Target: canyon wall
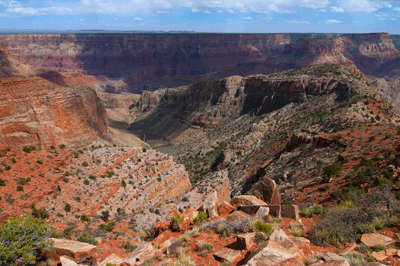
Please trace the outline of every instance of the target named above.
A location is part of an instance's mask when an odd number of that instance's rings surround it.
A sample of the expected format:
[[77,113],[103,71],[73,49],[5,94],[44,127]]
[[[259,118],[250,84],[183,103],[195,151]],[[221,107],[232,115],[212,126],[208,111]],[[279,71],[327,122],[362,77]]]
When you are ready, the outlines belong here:
[[102,35],[1,35],[0,39],[11,53],[20,54],[27,63],[41,69],[65,72],[81,72],[85,74],[100,75],[111,77],[123,77],[128,78],[133,90],[142,90],[147,81],[159,77],[168,76],[199,75],[214,71],[219,68],[243,62],[261,60],[281,53],[285,45],[291,42],[290,34],[148,34],[119,34]]
[[400,35],[391,35],[392,42],[394,43],[396,49],[399,50],[400,50]]
[[0,79],[0,89],[3,93],[0,94],[0,150],[6,150],[10,148],[20,148],[24,146],[34,145],[37,148],[46,148],[63,144],[68,146],[79,147],[86,145],[95,140],[102,134],[107,133],[107,123],[105,110],[96,94],[92,89],[88,88],[74,86],[70,87],[60,86],[40,77],[29,77],[25,78],[8,78]]

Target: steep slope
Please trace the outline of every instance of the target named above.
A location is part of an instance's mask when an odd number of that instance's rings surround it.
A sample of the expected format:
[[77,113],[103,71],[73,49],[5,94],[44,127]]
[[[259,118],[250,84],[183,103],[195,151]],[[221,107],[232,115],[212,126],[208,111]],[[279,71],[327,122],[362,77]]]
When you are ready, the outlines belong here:
[[140,91],[145,87],[146,82],[158,77],[167,76],[196,75],[214,71],[219,68],[242,62],[260,60],[279,54],[290,41],[290,36],[286,34],[159,34],[148,35],[122,34],[120,35],[1,35],[0,39],[12,53],[18,53],[30,64],[38,68],[66,72],[81,72],[85,74],[102,75],[110,77],[123,77],[128,78],[134,91]]
[[45,148],[62,144],[76,147],[85,146],[107,132],[107,124],[105,110],[95,91],[89,88],[66,85],[78,84],[89,85],[89,81],[80,74],[64,74],[38,70],[24,63],[20,57],[11,55],[0,42],[0,54],[2,62],[0,69],[0,114],[0,151],[32,145],[38,148]]
[[101,135],[107,132],[107,124],[105,110],[96,94],[92,89],[81,87],[70,87],[60,86],[40,77],[30,77],[26,78],[12,78],[0,79],[0,88],[2,92],[0,95],[0,142],[3,149],[8,148],[16,148],[33,145],[39,148],[46,148],[63,144],[70,146],[78,147],[86,145],[98,138]]
[[394,44],[396,49],[399,50],[400,50],[400,35],[391,35],[391,38]]
[[37,70],[25,63],[19,55],[12,54],[6,49],[4,47],[3,43],[0,42],[0,63],[1,61],[0,70],[0,78],[20,76],[31,76],[37,73]]

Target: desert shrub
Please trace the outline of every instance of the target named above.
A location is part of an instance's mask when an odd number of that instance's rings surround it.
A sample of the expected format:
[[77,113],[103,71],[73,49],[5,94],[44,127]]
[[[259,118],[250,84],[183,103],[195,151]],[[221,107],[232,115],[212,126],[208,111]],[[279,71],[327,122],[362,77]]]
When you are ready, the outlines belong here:
[[89,183],[89,180],[85,179],[83,183],[86,185],[89,185],[90,181]]
[[197,225],[199,225],[200,224],[208,218],[208,217],[207,213],[203,212],[199,212],[199,213],[195,219],[192,221]]
[[376,137],[375,139],[375,136],[371,136],[368,140],[368,142],[372,142],[375,141]]
[[329,185],[325,185],[318,187],[318,189],[320,192],[324,192],[328,190],[330,187]]
[[200,251],[205,250],[209,251],[213,251],[214,250],[214,246],[210,243],[206,242],[203,242],[203,241],[199,243],[197,247],[197,250]]
[[34,150],[35,150],[35,147],[33,146],[24,146],[23,149],[24,152],[29,153]]
[[311,207],[311,211],[312,210],[314,214],[318,215],[323,214],[327,212],[327,208],[324,206],[315,205]]
[[47,210],[43,208],[44,209],[35,209],[37,208],[33,205],[31,206],[32,210],[32,216],[38,219],[43,219],[41,220],[49,218],[49,214]]
[[182,216],[178,214],[177,214],[172,217],[172,221],[170,222],[177,224],[182,225],[184,220],[184,216]]
[[69,182],[69,179],[66,177],[64,177],[63,180],[66,184],[67,183]]
[[89,244],[96,245],[98,244],[96,240],[95,240],[93,236],[89,235],[87,232],[83,232],[81,236],[77,239],[77,241],[84,242]]
[[0,186],[5,186],[6,184],[4,180],[2,179],[0,179]]
[[311,230],[311,240],[315,243],[320,245],[326,243],[337,245],[346,242],[352,242],[359,239],[362,234],[374,232],[376,228],[383,228],[386,224],[386,216],[399,212],[397,203],[394,194],[390,192],[390,187],[386,187],[375,191],[368,196],[361,194],[353,194],[351,200],[330,209],[325,215]]
[[87,167],[89,165],[88,162],[84,161],[82,164],[82,166]]
[[14,163],[16,163],[16,159],[14,157],[11,159],[12,163],[16,164]]
[[59,147],[59,149],[65,149],[66,147],[66,145],[64,144],[60,144]]
[[325,176],[325,179],[328,179],[334,176],[336,176],[340,174],[342,170],[342,166],[341,165],[337,163],[333,163],[333,164],[327,166],[323,168],[323,172]]
[[80,219],[83,221],[90,223],[91,221],[89,217],[87,215],[83,214]]
[[117,224],[115,222],[111,222],[106,225],[102,224],[100,226],[100,230],[103,230],[109,232],[113,230],[114,230],[114,226]]
[[263,242],[267,239],[266,235],[262,232],[256,232],[255,235],[255,241],[259,244]]
[[64,208],[64,209],[66,212],[70,212],[71,210],[71,205],[67,203]]
[[145,152],[148,150],[146,148],[142,148],[142,151]]
[[94,180],[96,180],[96,176],[93,175],[89,175],[89,179]]
[[17,186],[16,190],[19,191],[23,191],[23,186],[19,186],[21,185]]
[[52,243],[49,239],[55,230],[43,221],[38,220],[34,218],[29,214],[25,214],[25,217],[14,217],[2,222],[0,228],[0,241],[1,245],[0,250],[0,261],[6,265],[36,265],[36,256],[43,251],[51,251]]
[[42,159],[38,159],[37,162],[39,164],[43,164],[43,160]]
[[127,251],[132,252],[137,248],[137,246],[133,246],[130,242],[127,242],[120,247],[123,248]]
[[104,221],[108,221],[108,220],[110,216],[109,211],[103,211],[101,215],[101,219]]
[[292,202],[288,200],[283,200],[281,204],[282,205],[292,205]]
[[224,238],[228,237],[232,235],[234,230],[232,226],[230,224],[226,223],[219,223],[215,229],[217,234],[218,233],[222,238]]
[[292,222],[289,226],[289,230],[291,234],[295,237],[299,237],[302,236],[302,231],[304,228],[304,226],[293,223]]
[[273,232],[273,229],[271,225],[257,221],[255,224],[256,229],[265,234],[268,235]]
[[121,182],[121,186],[125,188],[127,184],[126,183],[123,179]]

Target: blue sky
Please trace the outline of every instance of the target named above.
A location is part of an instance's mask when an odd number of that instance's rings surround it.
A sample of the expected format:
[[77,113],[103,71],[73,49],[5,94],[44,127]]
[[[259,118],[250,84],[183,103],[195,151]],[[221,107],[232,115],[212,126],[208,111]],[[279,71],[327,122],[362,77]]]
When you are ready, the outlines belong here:
[[53,29],[62,30],[73,29],[138,30],[190,30],[202,32],[241,32],[246,33],[311,32],[350,33],[387,32],[394,34],[400,34],[400,0],[390,1],[348,0],[234,0],[230,1],[222,0],[122,0],[118,1],[106,0],[26,0],[22,1],[14,0],[0,0],[0,29]]

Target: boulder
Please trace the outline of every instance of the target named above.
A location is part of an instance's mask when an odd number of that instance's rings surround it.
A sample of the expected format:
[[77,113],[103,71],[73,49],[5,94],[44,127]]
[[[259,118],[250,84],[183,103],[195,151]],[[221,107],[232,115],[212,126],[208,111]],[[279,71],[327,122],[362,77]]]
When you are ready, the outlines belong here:
[[156,237],[160,235],[162,233],[166,231],[170,228],[171,225],[171,221],[158,221],[153,227],[154,237]]
[[303,252],[296,246],[284,232],[283,230],[275,230],[271,235],[269,240],[264,244],[263,244],[252,253],[249,258],[246,265],[249,266],[264,266],[280,265],[303,266],[305,259]]
[[218,261],[222,262],[227,261],[231,263],[231,264],[235,261],[241,256],[241,252],[240,251],[227,248],[224,248],[213,254],[214,258]]
[[141,245],[131,253],[130,254],[123,262],[124,263],[129,266],[131,266],[135,265],[139,263],[142,263],[153,256],[154,252],[154,250],[151,244],[152,243],[146,243]]
[[387,265],[377,262],[364,262],[366,263],[362,263],[358,266],[385,266]]
[[70,258],[66,256],[61,256],[60,258],[61,266],[78,266],[78,264]]
[[284,218],[289,218],[293,219],[297,221],[299,218],[299,213],[298,206],[296,205],[282,205],[281,208],[281,217]]
[[321,265],[322,266],[349,266],[351,265],[347,262],[349,261],[343,260],[331,260]]
[[270,205],[280,205],[281,203],[281,199],[278,187],[275,182],[275,181],[270,178],[266,176],[261,180],[250,190],[249,194],[254,196],[262,200]]
[[306,239],[308,238],[300,237],[288,236],[290,239],[295,244],[299,247],[302,245],[308,245],[310,244],[310,240]]
[[256,244],[255,233],[246,233],[248,234],[244,234],[238,235],[236,237],[236,241],[235,248],[242,250],[249,250],[252,246]]
[[256,205],[267,206],[268,204],[254,196],[250,195],[241,195],[233,198],[230,202],[233,206],[244,205]]
[[357,252],[354,250],[360,246],[356,243],[354,243],[352,244],[346,248],[341,252],[340,251],[339,255],[347,255]]
[[167,255],[170,256],[173,254],[178,253],[180,249],[182,249],[186,244],[184,240],[183,239],[179,239],[168,246],[167,251]]
[[266,219],[264,218],[269,216],[269,208],[267,207],[261,206],[256,213],[256,218],[260,219],[261,220],[265,220],[263,219]]
[[226,218],[228,222],[240,221],[251,218],[251,216],[241,211],[235,211]]
[[234,211],[235,209],[229,202],[225,201],[224,201],[218,209],[218,212],[220,216],[224,215],[228,215]]
[[206,213],[207,212],[209,218],[214,218],[219,216],[217,211],[218,203],[218,196],[216,191],[214,191],[208,195],[203,204],[203,209]]
[[123,260],[113,253],[105,259],[99,264],[97,265],[100,266],[105,266],[109,263],[114,265],[119,266],[123,263]]
[[88,257],[94,257],[96,252],[96,246],[82,242],[62,239],[58,239],[50,238],[54,243],[53,248],[54,248],[54,252],[50,253],[50,257],[58,256],[59,257],[64,256],[64,255],[69,257],[76,261],[78,261],[84,259]]
[[394,248],[390,248],[386,250],[386,255],[388,256],[392,256],[392,257],[397,255],[398,250]]
[[395,242],[392,238],[376,233],[372,233],[374,234],[363,234],[361,238],[361,242],[365,245],[371,248],[372,247],[374,247],[378,245],[382,245],[387,246]]

